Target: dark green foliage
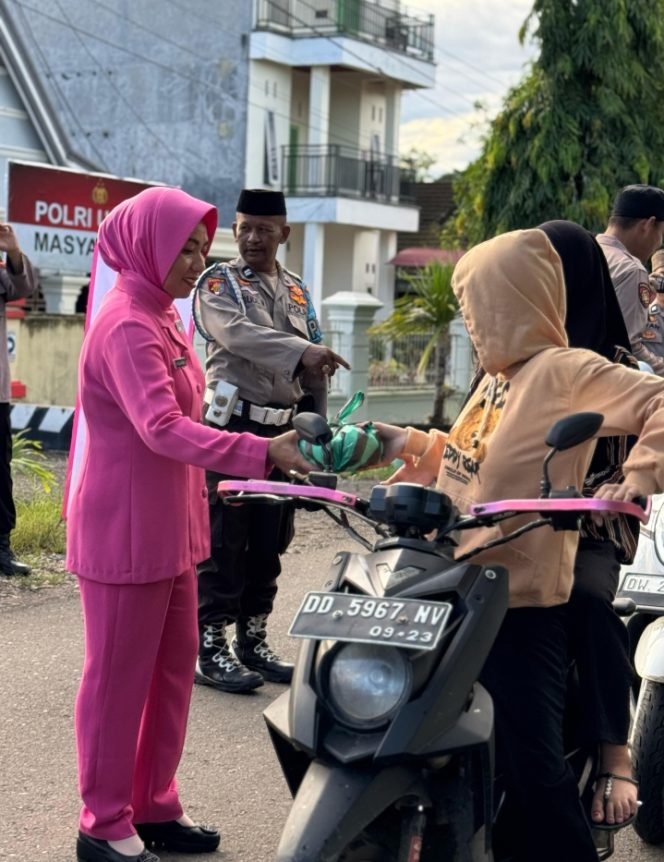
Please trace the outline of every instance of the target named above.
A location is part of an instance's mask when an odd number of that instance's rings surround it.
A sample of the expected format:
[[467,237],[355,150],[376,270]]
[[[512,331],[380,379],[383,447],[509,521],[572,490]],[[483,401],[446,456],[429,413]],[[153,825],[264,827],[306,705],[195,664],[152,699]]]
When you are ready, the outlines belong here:
[[568,218],[598,232],[605,227],[613,197],[622,186],[632,183],[664,184],[664,0],[537,0],[520,36],[524,38],[529,27],[541,50],[522,82],[508,93],[503,108],[486,135],[480,157],[458,176],[454,191],[459,210],[446,232],[446,241],[472,245],[504,231],[534,226],[550,218]]

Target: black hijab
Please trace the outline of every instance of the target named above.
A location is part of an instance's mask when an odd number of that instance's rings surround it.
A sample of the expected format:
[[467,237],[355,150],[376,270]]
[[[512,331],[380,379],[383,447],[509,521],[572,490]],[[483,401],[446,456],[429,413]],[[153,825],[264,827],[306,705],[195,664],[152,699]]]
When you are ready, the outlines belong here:
[[628,335],[604,254],[591,233],[574,222],[553,219],[538,226],[545,233],[560,256],[563,266],[567,305],[565,325],[570,347],[590,349],[613,362],[616,357],[616,346],[631,351]]

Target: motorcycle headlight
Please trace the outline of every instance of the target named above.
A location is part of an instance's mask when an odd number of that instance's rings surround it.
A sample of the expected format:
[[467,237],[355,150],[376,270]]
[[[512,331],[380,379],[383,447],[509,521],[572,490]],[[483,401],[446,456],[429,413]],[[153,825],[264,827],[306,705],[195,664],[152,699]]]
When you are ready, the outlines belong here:
[[350,643],[342,646],[330,656],[327,665],[327,689],[329,702],[336,716],[343,722],[356,727],[365,728],[383,725],[410,694],[412,679],[411,665],[400,650],[371,644]]

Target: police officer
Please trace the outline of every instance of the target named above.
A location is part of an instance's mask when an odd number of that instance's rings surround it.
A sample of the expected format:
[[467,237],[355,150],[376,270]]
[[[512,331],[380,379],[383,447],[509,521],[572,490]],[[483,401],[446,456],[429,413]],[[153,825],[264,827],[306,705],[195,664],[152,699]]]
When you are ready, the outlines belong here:
[[[204,273],[196,289],[194,316],[207,343],[206,382],[207,421],[213,421],[231,431],[248,431],[268,438],[283,432],[290,424],[296,407],[326,415],[328,382],[339,365],[349,368],[344,359],[320,343],[321,334],[308,289],[301,279],[280,266],[276,258],[278,247],[290,236],[283,193],[264,190],[243,190],[239,197],[233,230],[240,256],[229,263],[215,264]],[[200,645],[195,681],[228,692],[250,691],[265,681],[290,682],[293,665],[281,660],[266,639],[267,620],[271,612],[281,569],[279,555],[285,551],[293,534],[293,510],[288,507],[256,504],[232,507],[223,505],[215,492],[222,475],[207,473],[212,550],[211,558],[199,566],[199,611]],[[226,626],[235,622],[235,640],[229,645]],[[276,473],[270,478],[284,478]]]
[[649,310],[648,324],[642,335],[642,339],[653,354],[664,359],[664,251],[660,250],[653,255],[651,263],[652,269],[650,277],[650,284],[655,293],[656,298]]
[[661,247],[664,236],[664,190],[646,185],[631,185],[622,189],[617,195],[606,231],[596,237],[605,255],[627,329],[633,354],[637,359],[648,363],[657,374],[664,377],[664,358],[652,349],[653,340],[649,326],[649,313],[656,297],[646,266],[653,253]]

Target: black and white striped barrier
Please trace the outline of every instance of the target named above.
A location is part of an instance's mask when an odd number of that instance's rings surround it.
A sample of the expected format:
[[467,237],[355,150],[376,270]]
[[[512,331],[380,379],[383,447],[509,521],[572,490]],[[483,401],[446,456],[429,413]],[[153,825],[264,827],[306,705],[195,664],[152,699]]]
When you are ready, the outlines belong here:
[[12,405],[11,412],[11,424],[13,434],[26,429],[29,439],[40,441],[45,450],[57,450],[68,451],[70,446],[72,433],[74,411],[74,407],[42,406],[21,403]]

